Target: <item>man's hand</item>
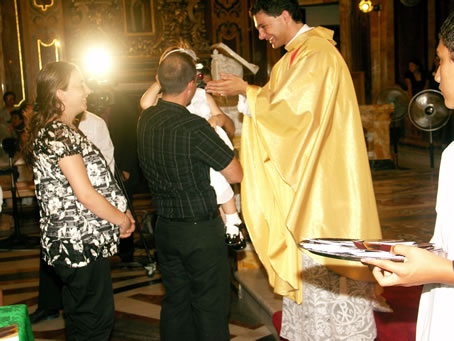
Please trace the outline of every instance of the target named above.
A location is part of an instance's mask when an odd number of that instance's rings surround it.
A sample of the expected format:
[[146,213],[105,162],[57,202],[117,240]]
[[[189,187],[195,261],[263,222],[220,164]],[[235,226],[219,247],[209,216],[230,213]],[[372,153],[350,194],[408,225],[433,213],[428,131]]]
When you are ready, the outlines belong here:
[[121,173],[121,177],[122,181],[128,181],[130,177],[130,173],[126,171],[122,171]]
[[431,252],[420,248],[404,245],[395,245],[392,251],[395,254],[401,255],[406,257],[405,262],[396,262],[388,260],[370,259],[361,259],[362,262],[373,266],[372,273],[381,286],[392,286],[396,285],[405,286],[412,286],[430,283],[454,283],[454,273],[451,261],[447,259],[437,256]]
[[205,89],[208,92],[218,96],[232,96],[236,95],[241,94],[245,96],[248,84],[248,83],[241,78],[232,74],[220,73],[221,78],[222,79],[208,82]]

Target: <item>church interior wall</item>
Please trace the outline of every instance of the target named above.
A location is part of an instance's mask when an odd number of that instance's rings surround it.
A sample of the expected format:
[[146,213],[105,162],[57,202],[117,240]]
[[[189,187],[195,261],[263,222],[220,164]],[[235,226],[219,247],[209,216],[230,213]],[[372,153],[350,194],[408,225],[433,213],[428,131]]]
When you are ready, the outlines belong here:
[[[266,42],[259,40],[248,11],[252,0],[243,1],[237,0],[170,0],[52,0],[2,0],[0,4],[1,15],[0,78],[2,92],[11,90],[18,94],[18,101],[33,101],[35,77],[43,64],[58,59],[82,64],[84,54],[92,46],[109,48],[113,58],[112,81],[137,97],[153,81],[159,58],[164,49],[182,39],[188,42],[197,52],[203,62],[209,65],[211,43],[224,42],[247,60],[261,67],[257,76],[247,75],[247,80],[260,84],[265,82],[273,64],[281,57],[282,50],[272,50]],[[453,1],[421,0],[373,0],[374,5],[380,5],[380,10],[366,14],[359,11],[356,0],[298,0],[305,10],[307,21],[311,26],[324,25],[338,30],[339,48],[355,79],[359,80],[364,94],[363,104],[374,104],[378,93],[384,88],[401,84],[407,61],[412,57],[419,58],[428,70],[433,60],[439,27],[447,14],[454,9]]]

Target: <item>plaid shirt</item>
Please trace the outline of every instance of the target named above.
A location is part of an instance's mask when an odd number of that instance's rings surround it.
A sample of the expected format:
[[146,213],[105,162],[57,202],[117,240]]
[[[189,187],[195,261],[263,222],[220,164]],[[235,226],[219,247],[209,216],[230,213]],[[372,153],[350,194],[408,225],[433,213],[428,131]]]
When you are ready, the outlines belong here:
[[210,167],[217,171],[224,169],[232,160],[234,155],[232,150],[223,142],[212,127],[203,118],[192,114],[183,106],[173,103],[160,100],[157,105],[148,109],[142,113],[138,125],[138,153],[140,165],[151,190],[153,202],[157,210],[158,215],[170,218],[180,218],[202,216],[213,213],[217,209],[216,196],[213,188],[210,184],[210,178],[209,171]]

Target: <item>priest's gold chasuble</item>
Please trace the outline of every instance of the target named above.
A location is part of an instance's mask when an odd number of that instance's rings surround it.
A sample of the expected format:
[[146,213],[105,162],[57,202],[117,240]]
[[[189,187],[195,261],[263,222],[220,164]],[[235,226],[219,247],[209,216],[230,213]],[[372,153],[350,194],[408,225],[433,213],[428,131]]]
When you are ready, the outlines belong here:
[[[290,298],[298,303],[302,303],[302,256],[296,243],[306,238],[339,238],[380,239],[381,234],[362,125],[357,101],[349,70],[332,39],[332,31],[318,26],[298,36],[286,47],[287,52],[273,68],[268,82],[264,87],[248,86],[247,99],[251,114],[243,122],[240,159],[244,170],[244,178],[241,186],[242,212],[255,249],[268,274],[269,282],[276,293]],[[368,268],[358,263],[307,254],[341,275],[360,280],[371,279]]]

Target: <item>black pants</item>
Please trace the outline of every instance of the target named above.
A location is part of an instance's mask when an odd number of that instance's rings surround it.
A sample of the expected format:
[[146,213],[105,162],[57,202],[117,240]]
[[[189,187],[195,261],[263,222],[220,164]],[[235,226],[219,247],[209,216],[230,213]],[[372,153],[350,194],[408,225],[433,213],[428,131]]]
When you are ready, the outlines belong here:
[[108,258],[100,258],[95,261],[82,268],[70,268],[60,265],[55,265],[55,270],[57,274],[63,282],[62,296],[66,325],[66,340],[71,341],[105,341],[109,340],[114,324],[114,303],[111,277],[110,262]]
[[56,310],[61,310],[63,306],[61,297],[62,283],[60,279],[57,275],[53,266],[48,265],[41,257],[40,259],[39,280],[38,303],[38,309],[41,310],[51,311]]
[[177,222],[158,217],[155,235],[158,256],[162,278],[166,293],[162,303],[160,326],[161,341],[214,341],[220,341],[229,340],[228,317],[230,298],[230,279],[227,250],[224,240],[224,226],[220,217],[211,220],[195,223]]

